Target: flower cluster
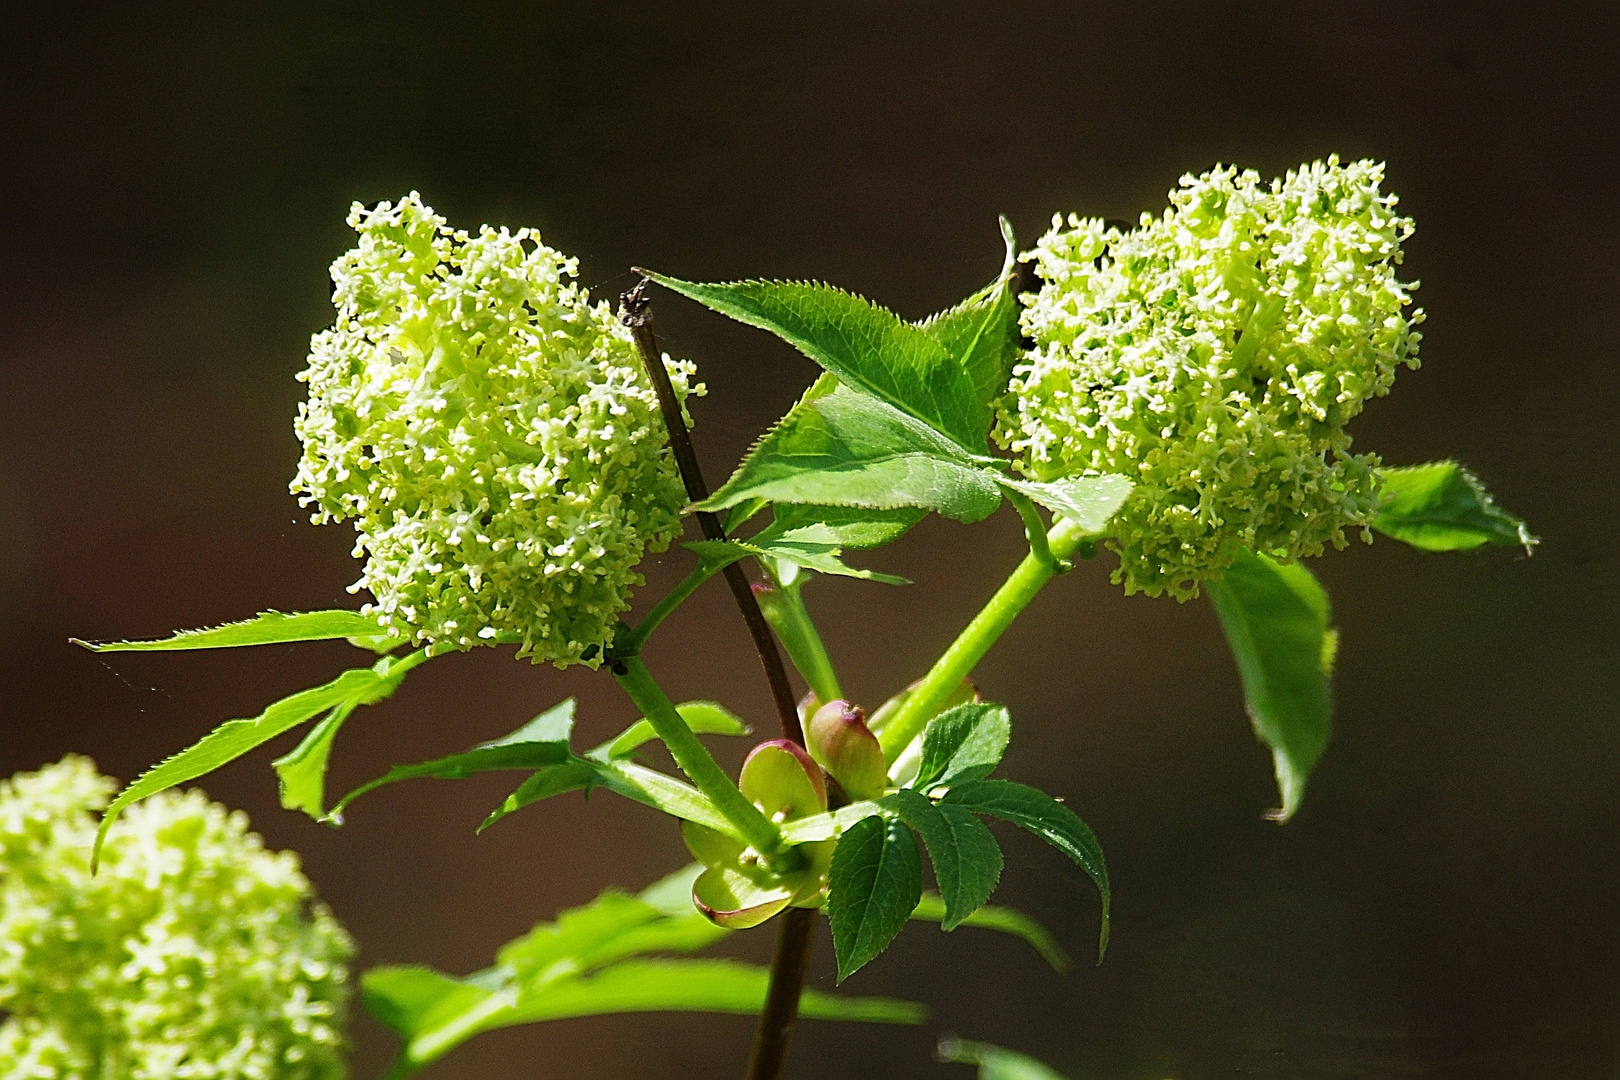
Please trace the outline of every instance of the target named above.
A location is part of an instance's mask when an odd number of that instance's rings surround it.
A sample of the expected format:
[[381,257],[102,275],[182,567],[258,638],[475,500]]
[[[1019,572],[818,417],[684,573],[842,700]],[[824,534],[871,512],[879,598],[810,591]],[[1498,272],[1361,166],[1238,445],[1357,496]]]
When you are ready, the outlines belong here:
[[84,758],[70,757],[56,765],[0,783],[0,1016],[0,1076],[15,1080],[341,1080],[351,941],[324,907],[309,905],[310,887],[292,854],[267,852],[240,814],[211,803],[199,792],[160,794],[132,808],[117,825],[97,875],[90,874],[89,855],[97,824],[93,814],[106,806],[116,785]]
[[1288,559],[1319,554],[1327,542],[1343,547],[1345,527],[1365,527],[1376,514],[1380,490],[1373,456],[1351,454],[1346,425],[1370,398],[1386,394],[1400,365],[1415,366],[1422,310],[1407,311],[1413,284],[1398,280],[1401,246],[1413,223],[1395,213],[1396,197],[1380,192],[1382,165],[1328,158],[1265,184],[1256,173],[1223,168],[1182,179],[1161,219],[1145,214],[1136,230],[1111,229],[1098,220],[1059,217],[1030,254],[1043,286],[1024,300],[1023,328],[1033,342],[999,407],[997,438],[1036,479],[1118,472],[1138,485],[1116,519],[1110,545],[1122,559],[1116,578],[1130,592],[1195,597],[1199,581],[1219,575],[1242,547]]
[[[414,192],[396,205],[355,206],[349,218],[360,244],[333,264],[337,322],[313,338],[309,367],[300,377],[310,388],[295,425],[305,450],[292,490],[316,508],[316,522],[354,519],[365,570],[354,588],[372,592],[371,612],[400,637],[458,648],[513,640],[538,661],[598,663],[632,588],[643,583],[635,568],[647,550],[662,551],[679,529],[684,496],[653,387],[626,328],[575,284],[576,262],[543,245],[534,231],[484,228],[476,235],[451,230]],[[691,364],[664,359],[678,399],[698,392]]]

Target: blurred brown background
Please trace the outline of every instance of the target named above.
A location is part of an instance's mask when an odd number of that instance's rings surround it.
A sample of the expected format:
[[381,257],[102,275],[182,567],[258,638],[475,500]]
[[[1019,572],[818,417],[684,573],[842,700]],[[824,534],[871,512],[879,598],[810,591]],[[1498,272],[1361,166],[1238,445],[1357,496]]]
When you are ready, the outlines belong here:
[[[1063,793],[1103,838],[1116,882],[1116,930],[1107,963],[1058,976],[1010,939],[916,926],[847,988],[926,999],[936,1020],[914,1031],[810,1023],[800,1032],[792,1077],[965,1077],[929,1058],[941,1030],[1022,1047],[1082,1079],[1613,1076],[1617,1006],[1616,440],[1616,26],[1613,11],[1479,5],[758,5],[334,4],[147,6],[117,12],[7,4],[0,33],[5,258],[0,265],[0,772],[82,751],[125,779],[228,718],[325,679],[355,657],[342,645],[97,659],[65,639],[145,636],[280,609],[353,604],[349,530],[311,527],[285,490],[298,450],[290,429],[307,336],[329,320],[327,264],[350,243],[346,206],[418,189],[456,224],[530,224],[581,260],[583,282],[612,297],[637,263],[700,279],[760,275],[829,279],[920,317],[989,280],[1000,261],[995,214],[1007,212],[1027,245],[1057,210],[1127,218],[1159,208],[1178,174],[1228,160],[1271,174],[1330,152],[1388,159],[1390,185],[1419,224],[1407,267],[1423,284],[1425,366],[1358,420],[1358,442],[1396,464],[1457,455],[1546,538],[1537,555],[1422,556],[1387,540],[1319,560],[1341,629],[1336,736],[1296,821],[1283,829],[1260,819],[1274,798],[1267,755],[1250,736],[1233,667],[1208,604],[1124,599],[1099,560],[1054,585],[980,669],[981,685],[1017,718],[1006,773]],[[611,796],[540,804],[478,839],[471,829],[517,778],[403,785],[372,795],[337,832],[278,809],[268,762],[282,747],[259,752],[206,780],[211,794],[247,810],[272,845],[292,847],[362,945],[364,963],[422,961],[460,972],[486,965],[495,945],[610,884],[641,885],[685,860],[671,826]],[[812,597],[852,692],[871,704],[920,672],[1020,555],[1017,519],[1007,513],[971,529],[934,521],[870,561],[917,580],[909,590],[828,581]],[[338,786],[504,732],[565,695],[577,694],[585,739],[618,730],[632,712],[605,676],[532,667],[495,651],[439,660],[347,727],[333,765]],[[739,1018],[649,1016],[562,1023],[484,1036],[428,1073],[445,1078],[736,1076],[751,1025]],[[812,365],[776,341],[664,294],[656,309],[665,346],[698,361],[712,392],[697,408],[699,449],[714,480],[813,377]],[[729,600],[711,586],[659,635],[649,659],[677,696],[716,696],[768,726],[768,700]],[[1032,839],[1008,835],[1003,901],[1034,911],[1081,957],[1096,933],[1097,903],[1086,879]],[[356,1076],[376,1076],[392,1049],[391,1035],[359,1020]],[[679,552],[649,565],[649,597],[688,565]],[[768,933],[733,938],[733,952],[764,958]],[[831,983],[825,938],[816,981]]]

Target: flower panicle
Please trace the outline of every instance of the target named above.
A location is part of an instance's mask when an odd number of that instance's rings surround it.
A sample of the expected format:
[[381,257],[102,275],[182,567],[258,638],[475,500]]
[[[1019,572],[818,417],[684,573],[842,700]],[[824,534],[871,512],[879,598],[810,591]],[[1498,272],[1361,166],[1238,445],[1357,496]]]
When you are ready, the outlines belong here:
[[1242,548],[1290,559],[1319,554],[1327,544],[1343,547],[1345,530],[1368,527],[1378,508],[1377,457],[1353,453],[1346,426],[1370,399],[1387,394],[1400,367],[1416,367],[1422,310],[1409,310],[1416,284],[1400,280],[1401,247],[1413,223],[1396,212],[1396,196],[1381,191],[1382,164],[1329,157],[1264,183],[1258,173],[1225,167],[1182,178],[1162,216],[1144,215],[1135,229],[1110,228],[1097,219],[1055,217],[1051,229],[1024,259],[1033,262],[1042,287],[1023,298],[1022,327],[1032,342],[998,408],[997,439],[1037,479],[1118,472],[1136,481],[1135,492],[1116,516],[1110,545],[1122,559],[1115,578],[1130,592],[1196,597],[1200,581],[1219,575]]

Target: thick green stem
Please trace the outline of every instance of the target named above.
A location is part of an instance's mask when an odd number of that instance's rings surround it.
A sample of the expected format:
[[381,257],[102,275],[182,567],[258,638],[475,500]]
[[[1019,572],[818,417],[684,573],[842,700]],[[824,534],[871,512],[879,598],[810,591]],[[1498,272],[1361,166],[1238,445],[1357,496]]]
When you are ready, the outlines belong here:
[[662,740],[681,769],[750,845],[766,856],[777,854],[782,845],[780,830],[742,793],[680,716],[673,704],[638,657],[618,659],[613,668],[614,676]]
[[1045,536],[1049,552],[1044,560],[1032,550],[928,672],[879,735],[886,759],[892,762],[921,731],[1015,619],[1056,573],[1056,564],[1074,553],[1088,534],[1068,518],[1061,518]]
[[802,599],[802,574],[800,580],[789,584],[755,585],[754,591],[764,615],[786,650],[791,661],[819,700],[823,703],[842,698],[843,694],[832,663],[821,637]]

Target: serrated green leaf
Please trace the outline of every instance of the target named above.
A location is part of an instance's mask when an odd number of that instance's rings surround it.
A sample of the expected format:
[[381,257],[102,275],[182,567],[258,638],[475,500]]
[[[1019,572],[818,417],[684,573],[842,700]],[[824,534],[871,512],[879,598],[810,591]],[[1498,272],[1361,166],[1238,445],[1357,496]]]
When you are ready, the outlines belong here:
[[[692,731],[702,734],[716,734],[737,736],[750,734],[751,729],[741,718],[716,702],[699,700],[686,702],[676,706],[676,710]],[[656,732],[649,721],[642,719],[633,724],[611,742],[600,748],[609,759],[626,757],[642,745],[656,738]]]
[[773,507],[773,523],[754,536],[751,542],[760,545],[776,539],[799,542],[830,544],[841,548],[866,549],[882,546],[897,540],[926,516],[927,510],[910,507],[886,510],[781,503]]
[[1003,216],[999,222],[1005,246],[1004,262],[1000,275],[988,285],[956,305],[917,324],[922,331],[945,348],[967,371],[974,387],[975,399],[987,407],[1004,393],[1021,350],[1017,293],[1016,241],[1010,222]]
[[[1033,947],[1056,971],[1063,972],[1070,966],[1070,958],[1058,944],[1051,932],[1031,917],[1015,909],[985,904],[961,920],[960,925],[994,930],[1020,937]],[[925,892],[910,918],[917,921],[942,922],[947,912],[944,899],[935,893]]]
[[938,1051],[941,1060],[948,1063],[972,1064],[978,1066],[978,1080],[1066,1080],[1063,1076],[1035,1058],[991,1044],[947,1038],[940,1041]]
[[921,859],[916,840],[905,823],[879,815],[860,819],[845,832],[837,844],[830,868],[828,910],[838,964],[838,983],[843,981],[886,948],[918,905],[921,895]]
[[75,639],[69,640],[96,652],[195,650],[335,639],[369,639],[364,646],[379,652],[391,651],[403,642],[385,634],[375,617],[351,610],[335,609],[301,613],[263,612],[251,619],[210,628],[182,631],[167,638],[152,640],[93,643]]
[[901,788],[881,802],[917,833],[927,850],[946,906],[942,929],[949,932],[986,902],[998,883],[1003,864],[1002,854],[988,828],[967,810],[950,804],[937,805],[916,791]]
[[736,826],[717,810],[712,802],[696,788],[666,774],[628,760],[606,761],[584,756],[575,760],[587,763],[593,770],[595,784],[682,820],[691,821],[731,836],[737,836]]
[[1523,547],[1527,555],[1540,540],[1530,533],[1525,522],[1498,506],[1475,475],[1453,460],[1428,464],[1379,470],[1385,500],[1372,528],[1424,551],[1468,551],[1487,544]]
[[886,402],[976,452],[984,453],[990,418],[988,402],[979,400],[970,374],[957,359],[928,334],[885,309],[846,292],[820,284],[753,281],[699,284],[649,273],[651,279],[732,318],[777,334],[852,388]]
[[480,833],[505,817],[531,804],[556,795],[588,788],[596,782],[597,770],[592,763],[583,759],[573,758],[561,764],[542,769],[528,778],[494,810],[475,830]]
[[1050,482],[1038,482],[1004,476],[1001,482],[1006,486],[1022,493],[1053,512],[1073,521],[1089,533],[1101,533],[1113,515],[1126,500],[1135,486],[1133,482],[1123,476],[1106,474],[1093,477],[1073,477]]
[[1242,552],[1220,581],[1206,584],[1239,670],[1246,706],[1257,736],[1272,751],[1281,804],[1270,816],[1286,822],[1300,806],[1308,777],[1325,748],[1331,733],[1331,671],[1338,636],[1330,627],[1329,597],[1302,563],[1281,564],[1266,556]]
[[932,718],[924,730],[919,769],[916,779],[908,786],[925,792],[935,787],[980,778],[989,774],[1001,760],[1010,739],[1010,716],[1004,705],[970,702],[950,709]]
[[973,780],[951,788],[942,801],[942,805],[954,804],[974,813],[987,814],[1020,826],[1040,837],[1069,856],[1091,877],[1100,893],[1102,913],[1099,941],[1099,962],[1106,949],[1110,926],[1110,887],[1103,852],[1090,828],[1071,810],[1049,795],[1027,785],[1005,780]]
[[428,658],[425,651],[418,651],[401,658],[385,657],[369,668],[351,669],[325,685],[296,693],[270,705],[258,717],[226,721],[196,743],[148,770],[123,790],[104,812],[93,846],[91,862],[93,873],[108,831],[125,807],[136,801],[207,774],[264,743],[326,711],[346,705],[370,705],[389,696],[412,668]]
[[802,400],[760,441],[725,485],[696,508],[716,511],[751,500],[888,510],[909,507],[935,511],[966,523],[982,520],[995,510],[1001,499],[997,475],[984,468],[992,459],[976,457],[918,421],[886,403],[840,386],[827,394]]
[[569,742],[574,716],[575,700],[570,698],[547,710],[508,735],[461,752],[423,762],[393,766],[386,774],[354,789],[341,798],[326,817],[339,823],[346,808],[359,797],[382,786],[410,779],[462,779],[488,771],[532,770],[564,763],[570,759]]
[[340,705],[329,712],[291,752],[273,761],[272,765],[278,775],[281,806],[286,809],[301,811],[318,821],[325,817],[324,780],[333,743],[338,732],[357,706],[351,702]]

